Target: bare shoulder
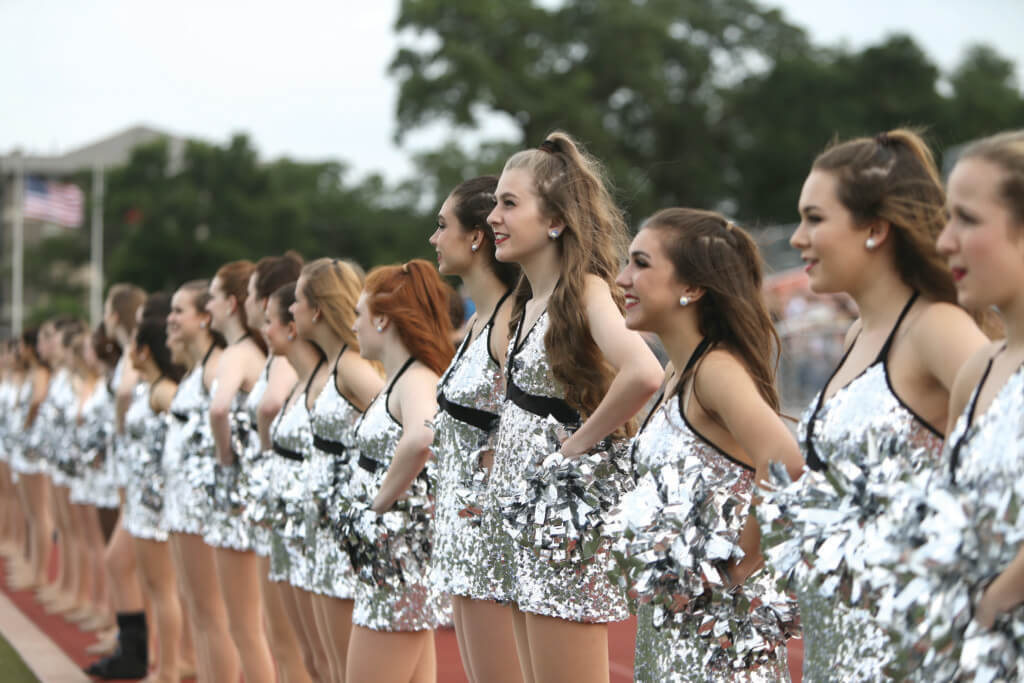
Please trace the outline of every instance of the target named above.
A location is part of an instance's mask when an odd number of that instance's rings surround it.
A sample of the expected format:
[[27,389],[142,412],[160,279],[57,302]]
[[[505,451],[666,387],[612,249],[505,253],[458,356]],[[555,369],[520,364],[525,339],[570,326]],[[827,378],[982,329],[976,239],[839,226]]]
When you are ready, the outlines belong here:
[[961,332],[981,334],[972,317],[963,309],[953,304],[945,302],[928,302],[923,308],[911,330],[915,337],[919,336],[928,339],[938,337],[946,337],[950,334]]

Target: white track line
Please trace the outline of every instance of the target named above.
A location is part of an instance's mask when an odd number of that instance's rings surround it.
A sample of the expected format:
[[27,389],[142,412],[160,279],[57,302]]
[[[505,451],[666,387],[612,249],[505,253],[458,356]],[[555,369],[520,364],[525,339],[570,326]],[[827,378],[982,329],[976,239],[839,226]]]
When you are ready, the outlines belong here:
[[89,683],[90,679],[57,645],[17,608],[4,593],[0,591],[0,633],[14,649],[41,683]]

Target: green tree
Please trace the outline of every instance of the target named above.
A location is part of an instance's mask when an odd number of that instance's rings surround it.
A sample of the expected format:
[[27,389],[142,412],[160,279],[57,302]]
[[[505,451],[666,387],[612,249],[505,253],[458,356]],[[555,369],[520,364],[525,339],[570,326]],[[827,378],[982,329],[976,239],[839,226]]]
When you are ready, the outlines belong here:
[[950,142],[960,142],[977,138],[1004,130],[1019,128],[1024,120],[1024,105],[1013,62],[1001,56],[993,48],[983,45],[975,45],[970,48],[949,78],[952,91],[948,120],[944,126]]
[[667,204],[709,205],[724,197],[726,186],[720,163],[730,144],[724,123],[724,96],[732,82],[787,55],[803,53],[807,45],[803,32],[785,21],[780,14],[749,0],[652,0],[629,2],[618,0],[577,0],[552,6],[529,0],[402,0],[396,28],[428,37],[398,50],[390,68],[400,85],[397,115],[399,140],[409,130],[438,121],[460,128],[473,128],[486,115],[505,115],[521,133],[515,144],[536,146],[551,129],[564,128],[582,140],[595,155],[604,160],[620,187],[620,197],[636,219]]

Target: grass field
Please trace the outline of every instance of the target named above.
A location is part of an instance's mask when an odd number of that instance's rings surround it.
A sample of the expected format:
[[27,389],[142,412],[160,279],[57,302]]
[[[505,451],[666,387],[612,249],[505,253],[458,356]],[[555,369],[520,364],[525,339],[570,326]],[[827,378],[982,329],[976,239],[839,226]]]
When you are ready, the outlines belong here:
[[14,649],[10,646],[8,642],[0,637],[0,680],[4,683],[39,683],[37,678],[33,675]]

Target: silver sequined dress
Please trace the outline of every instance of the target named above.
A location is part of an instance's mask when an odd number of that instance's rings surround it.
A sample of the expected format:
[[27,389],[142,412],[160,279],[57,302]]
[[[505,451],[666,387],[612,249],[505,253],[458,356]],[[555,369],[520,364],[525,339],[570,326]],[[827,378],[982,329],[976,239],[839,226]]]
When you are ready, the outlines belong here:
[[[214,463],[215,472],[211,513],[203,540],[210,546],[244,552],[252,550],[253,537],[249,520],[246,512],[248,507],[240,472],[247,453],[259,448],[259,436],[256,422],[248,408],[248,392],[239,389],[232,399],[229,414],[231,449],[237,461],[230,465],[224,465],[219,462]],[[218,382],[214,381],[210,395],[215,395]]]
[[19,466],[22,460],[26,444],[27,433],[24,427],[29,408],[33,388],[30,375],[26,375],[20,385],[15,390],[13,409],[5,414],[8,426],[7,435],[4,443],[12,469],[16,472],[20,471]]
[[116,486],[109,474],[109,469],[106,462],[106,452],[113,426],[114,412],[114,403],[113,396],[105,382],[99,381],[92,393],[81,406],[80,418],[76,428],[76,436],[79,462],[78,475],[73,481],[71,493],[71,503],[91,505],[100,508],[116,508],[119,504]]
[[244,499],[246,524],[249,530],[251,548],[257,554],[263,557],[268,557],[270,553],[270,533],[264,522],[266,510],[266,497],[269,484],[269,471],[272,461],[272,450],[263,450],[258,429],[258,420],[260,404],[267,389],[271,367],[274,362],[288,362],[284,359],[277,360],[275,356],[270,355],[259,378],[246,398],[245,407],[249,415],[249,420],[256,430],[255,437],[250,444],[250,448],[240,454],[239,489],[240,494]]
[[[52,429],[51,418],[53,407],[49,395],[49,390],[53,387],[55,376],[51,374],[47,389],[47,395],[40,404],[32,423],[24,432],[22,447],[14,462],[15,469],[21,474],[29,475],[48,471],[45,457],[48,431]],[[27,384],[31,387],[34,380],[34,370],[28,378]]]
[[510,597],[503,589],[499,574],[508,567],[510,558],[501,556],[500,549],[509,547],[491,544],[484,530],[482,517],[467,518],[460,514],[466,505],[459,493],[465,490],[472,491],[485,481],[480,462],[482,453],[492,448],[504,396],[500,366],[490,353],[490,337],[494,325],[493,316],[471,343],[467,337],[438,385],[439,412],[434,425],[438,477],[431,579],[438,589],[451,595],[483,600],[506,600]]
[[205,359],[182,378],[170,407],[171,418],[180,424],[168,431],[163,454],[163,465],[165,476],[164,519],[168,532],[203,535],[212,505],[208,491],[213,482],[214,470],[213,447],[208,418],[209,396],[203,381]]
[[[754,668],[734,669],[721,650],[715,648],[720,638],[736,642],[742,634],[727,631],[712,637],[700,634],[705,617],[681,612],[656,621],[656,612],[663,608],[650,604],[639,605],[634,670],[636,682],[657,683],[672,681],[731,681],[764,682],[789,681],[785,641],[766,642],[765,647],[771,651],[769,661]],[[747,519],[752,497],[754,471],[725,454],[695,431],[681,413],[681,401],[669,398],[652,416],[635,440],[634,457],[638,475],[649,471],[657,475],[670,468],[677,474],[699,469],[702,481],[713,483],[711,517],[721,521],[716,528],[722,535],[737,540]],[[759,570],[743,586],[744,593],[753,596],[771,594],[773,590],[771,574]],[[737,600],[726,603],[708,605],[704,612],[716,614],[719,621],[726,622],[718,610],[725,609],[734,610]],[[731,612],[738,621],[744,619],[751,610]],[[711,590],[712,597],[720,593]]]
[[[421,568],[420,572],[405,571],[401,586],[378,586],[361,579],[356,584],[353,624],[378,631],[419,631],[433,629],[448,620],[448,599],[436,590],[429,580],[429,568]],[[402,427],[389,411],[387,405],[391,387],[401,374],[401,370],[393,379],[389,388],[378,395],[367,409],[355,428],[355,443],[359,453],[359,464],[354,469],[349,492],[352,499],[368,506],[374,500],[386,475],[402,433]],[[406,510],[411,514],[433,514],[429,502],[427,477],[421,472],[404,495],[396,504],[396,508],[412,501],[417,510]]]
[[53,374],[46,398],[40,407],[37,422],[41,420],[39,438],[39,447],[47,463],[46,470],[55,485],[66,487],[70,486],[69,468],[73,459],[74,447],[74,426],[77,413],[77,400],[72,383],[72,376],[68,369],[60,368]]
[[306,501],[309,460],[312,449],[312,436],[308,403],[308,390],[317,371],[314,371],[302,392],[289,406],[288,401],[270,426],[274,452],[269,469],[269,487],[267,496],[271,510],[270,559],[270,581],[289,583],[296,588],[311,590],[310,554],[306,542]]
[[[493,549],[492,557],[508,557],[512,560],[505,566],[491,568],[502,595],[507,595],[523,611],[577,622],[600,623],[624,620],[629,616],[624,593],[607,578],[606,573],[612,566],[610,555],[602,549],[589,561],[558,568],[513,541],[499,520],[500,500],[515,488],[528,464],[541,460],[559,448],[558,441],[553,441],[547,417],[523,408],[512,399],[505,399],[495,444],[494,464],[488,487],[490,508],[484,519],[484,532]],[[528,395],[564,403],[564,391],[552,374],[544,340],[549,317],[545,310],[520,342],[521,326],[510,346],[507,360],[509,389],[513,383]]]
[[146,540],[162,542],[167,540],[167,529],[163,515],[164,491],[165,482],[162,461],[170,421],[179,422],[168,414],[157,414],[152,410],[150,384],[141,381],[125,416],[125,438],[129,469],[123,512],[123,524],[126,531],[134,537]]
[[19,386],[8,375],[0,384],[0,435],[0,462],[11,463],[13,459],[13,454],[16,450],[14,435],[17,424],[16,418],[18,413]]
[[313,547],[311,563],[311,585],[315,592],[340,599],[354,600],[356,580],[349,558],[339,542],[332,521],[332,514],[349,495],[348,487],[355,464],[351,458],[354,448],[354,426],[363,413],[337,390],[337,366],[314,404],[311,416],[313,448],[310,466],[306,535]]
[[[820,393],[803,416],[798,428],[798,439],[811,470],[804,475],[805,485],[813,485],[814,481],[825,476],[822,470],[845,459],[861,461],[869,450],[869,438],[900,444],[903,453],[924,451],[933,455],[932,461],[904,462],[906,467],[916,469],[938,465],[943,440],[941,434],[918,417],[893,391],[887,368],[888,351],[901,323],[913,302],[913,297],[904,309],[875,361],[857,377],[825,401]],[[842,602],[834,590],[824,594],[819,590],[806,587],[798,592],[804,640],[803,680],[812,683],[823,681],[873,681],[885,679],[882,669],[892,655],[888,640],[868,611]],[[837,372],[849,354],[849,350],[835,371]]]

